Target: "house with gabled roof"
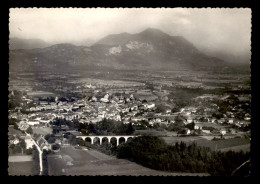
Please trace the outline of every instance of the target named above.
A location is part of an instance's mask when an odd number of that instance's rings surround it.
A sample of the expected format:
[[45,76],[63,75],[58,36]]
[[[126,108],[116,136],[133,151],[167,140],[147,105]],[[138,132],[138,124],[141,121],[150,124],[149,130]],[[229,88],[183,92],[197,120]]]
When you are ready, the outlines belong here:
[[50,150],[51,149],[51,145],[47,142],[47,139],[46,141],[43,135],[41,135],[37,137],[36,140],[37,143],[41,149],[42,150],[46,149],[44,150]]

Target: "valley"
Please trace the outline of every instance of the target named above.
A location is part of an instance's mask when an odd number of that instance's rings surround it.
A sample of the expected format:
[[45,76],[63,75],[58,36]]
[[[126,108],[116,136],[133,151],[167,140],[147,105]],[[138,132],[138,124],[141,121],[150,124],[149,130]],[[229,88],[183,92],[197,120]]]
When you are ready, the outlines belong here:
[[[9,98],[8,103],[9,123],[9,153],[15,156],[20,154],[34,155],[33,168],[42,175],[183,175],[220,175],[226,172],[227,175],[247,158],[250,152],[251,130],[251,77],[249,65],[233,65],[215,57],[208,56],[199,51],[195,46],[183,37],[177,36],[171,36],[159,30],[149,28],[139,33],[132,34],[125,33],[107,36],[90,46],[77,46],[66,43],[37,48],[25,49],[11,49],[9,64]],[[224,159],[223,164],[216,173],[212,167],[217,159]],[[29,134],[43,152],[40,158],[36,156],[38,152],[31,142]],[[132,141],[127,142],[124,137],[119,137],[118,142],[114,136],[123,136],[130,135],[135,136]],[[237,154],[242,159],[234,163],[226,162],[225,158],[235,159]],[[95,136],[93,140],[89,138],[82,139],[77,136]],[[111,142],[104,136],[112,136]],[[138,147],[145,148],[138,153]],[[161,161],[168,164],[162,165]],[[14,163],[9,163],[12,168]],[[152,150],[159,154],[153,154]]]

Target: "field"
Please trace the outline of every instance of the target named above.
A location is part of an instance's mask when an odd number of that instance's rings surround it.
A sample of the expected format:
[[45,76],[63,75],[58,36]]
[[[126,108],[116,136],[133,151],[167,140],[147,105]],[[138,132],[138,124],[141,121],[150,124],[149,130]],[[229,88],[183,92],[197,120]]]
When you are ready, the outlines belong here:
[[165,141],[168,144],[173,145],[177,142],[181,142],[189,143],[196,142],[198,146],[208,147],[214,150],[228,151],[229,150],[238,151],[242,150],[246,152],[249,151],[250,151],[250,140],[243,138],[236,138],[220,140],[212,141],[202,137],[198,136],[189,136],[185,137],[162,137]]
[[250,144],[246,144],[244,145],[234,146],[226,148],[220,149],[222,151],[229,151],[230,150],[240,152],[238,151],[243,150],[245,152],[250,152]]
[[248,145],[249,147],[250,143],[250,140],[243,138],[235,138],[233,139],[220,140],[214,141],[210,141],[213,142],[216,146],[217,144],[217,148],[222,150],[223,149],[227,150],[228,148],[232,149],[234,147],[240,148],[239,147],[243,148],[244,145]]
[[32,156],[30,155],[22,155],[18,156],[9,156],[8,161],[11,162],[23,162],[32,161]]
[[33,133],[45,135],[48,134],[52,134],[52,129],[49,127],[38,127],[34,128],[33,126],[32,130],[33,128]]
[[191,143],[194,141],[200,146],[204,146],[207,145],[208,142],[211,142],[201,137],[197,136],[188,136],[186,137],[162,137],[162,138],[167,144],[172,145],[173,145],[178,142]]
[[75,80],[80,83],[91,84],[98,87],[102,86],[111,87],[119,87],[117,88],[124,87],[139,87],[144,86],[144,84],[140,82],[131,81],[121,80],[106,80],[90,78],[83,78]]
[[144,135],[146,134],[156,136],[164,136],[162,137],[169,136],[177,136],[177,133],[175,132],[165,131],[167,130],[160,131],[153,129],[146,129],[144,130],[135,130],[135,134],[138,135]]
[[169,175],[173,176],[182,175],[208,175],[203,173],[198,174],[194,173],[193,174],[189,173],[172,173],[153,170],[142,166],[124,159],[118,159],[112,156],[109,156],[94,150],[80,150],[70,146],[68,147],[63,147],[60,152],[53,155],[49,155],[48,158],[49,175],[130,175],[134,176],[147,175],[158,175],[156,176],[165,175]]
[[15,127],[8,126],[8,134],[11,135],[22,135],[24,134],[20,131],[13,128]]
[[33,164],[32,157],[30,156],[9,156],[8,167],[9,165],[8,171],[9,175],[15,176],[18,175],[33,175]]
[[28,92],[27,95],[30,96],[53,96],[54,94],[50,92],[42,91],[35,91],[31,92]]

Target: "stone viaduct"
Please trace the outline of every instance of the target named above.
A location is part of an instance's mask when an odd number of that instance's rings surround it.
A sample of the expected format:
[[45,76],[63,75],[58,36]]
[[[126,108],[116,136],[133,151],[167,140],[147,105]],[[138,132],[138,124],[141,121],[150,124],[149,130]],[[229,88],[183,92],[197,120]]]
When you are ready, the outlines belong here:
[[117,147],[119,144],[119,140],[120,138],[124,138],[124,140],[126,143],[128,139],[131,138],[137,137],[140,135],[134,136],[120,135],[104,136],[106,135],[100,136],[96,135],[94,136],[76,136],[76,138],[80,138],[84,140],[85,142],[86,138],[90,138],[91,142],[91,144],[94,144],[94,140],[95,138],[99,138],[99,143],[102,144],[102,142],[103,138],[107,138],[108,139],[108,143],[110,143],[112,138],[115,138],[116,140]]

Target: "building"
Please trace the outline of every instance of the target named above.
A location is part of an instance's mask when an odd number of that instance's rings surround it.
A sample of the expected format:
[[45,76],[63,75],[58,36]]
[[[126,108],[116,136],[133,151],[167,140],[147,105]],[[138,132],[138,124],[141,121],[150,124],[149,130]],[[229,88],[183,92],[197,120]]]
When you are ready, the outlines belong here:
[[196,126],[195,124],[194,129],[197,130],[201,129],[201,127],[197,125]]
[[206,130],[202,129],[201,131],[204,133],[209,134],[211,133],[210,130]]
[[222,124],[226,121],[224,120],[226,119],[222,118],[216,121],[220,124]]
[[193,121],[194,120],[190,117],[187,118],[187,123],[192,123]]
[[26,149],[32,148],[33,147],[34,143],[30,136],[25,136]]
[[234,122],[234,120],[232,119],[228,119],[228,123],[231,124],[235,123]]
[[166,111],[167,114],[171,113],[171,111],[172,110],[168,109]]
[[41,149],[42,150],[46,149],[44,150],[50,150],[51,149],[51,145],[47,142],[43,136],[44,135],[41,135],[37,137],[36,140],[37,143]]
[[225,129],[221,129],[220,132],[221,135],[225,135],[227,133]]
[[19,143],[20,141],[19,140],[15,135],[14,139],[10,140],[9,139],[10,144],[15,144],[15,145]]
[[186,135],[190,135],[191,132],[190,129],[186,129]]
[[102,98],[99,100],[102,102],[108,103],[109,101],[109,94],[107,94]]
[[38,121],[28,121],[27,124],[32,126],[37,125],[39,125],[40,122]]

